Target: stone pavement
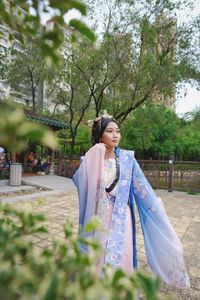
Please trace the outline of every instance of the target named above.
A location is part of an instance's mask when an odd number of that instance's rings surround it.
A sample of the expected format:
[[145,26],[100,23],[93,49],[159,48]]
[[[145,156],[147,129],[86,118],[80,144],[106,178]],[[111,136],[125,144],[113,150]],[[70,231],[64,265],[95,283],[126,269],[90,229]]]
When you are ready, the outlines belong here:
[[69,191],[73,189],[74,189],[74,185],[71,179],[55,175],[46,175],[44,176],[38,175],[35,176],[27,177],[26,176],[22,177],[22,183],[27,185],[40,186],[54,190],[65,191]]
[[[48,196],[49,194],[52,195],[59,193],[57,192],[65,191],[63,192],[74,190],[74,185],[71,179],[55,175],[48,175],[44,176],[36,175],[34,176],[26,176],[22,177],[22,185],[18,186],[11,186],[7,185],[3,186],[0,186],[0,194],[3,193],[7,193],[7,197],[3,197],[6,201],[7,202],[11,202],[19,200],[27,200],[44,197]],[[29,195],[23,194],[24,193],[14,196],[16,197],[10,196],[10,193],[18,192],[24,190],[29,190]],[[48,191],[39,191],[38,193],[32,192],[32,191],[34,187],[40,187],[46,190]],[[0,197],[1,201],[2,197]]]
[[[167,191],[161,190],[157,190],[156,192],[158,196],[162,198],[169,218],[183,244],[185,260],[188,271],[191,281],[191,288],[186,290],[172,290],[162,284],[161,291],[162,294],[167,294],[172,291],[179,299],[190,300],[200,300],[200,216],[200,196],[196,195],[188,195],[187,193],[179,192],[168,193]],[[37,213],[44,213],[48,219],[45,223],[49,230],[49,234],[33,235],[32,240],[37,247],[42,248],[47,248],[52,246],[52,237],[63,240],[64,236],[62,229],[63,225],[66,221],[72,222],[74,231],[74,234],[77,234],[78,226],[78,199],[76,189],[72,187],[67,191],[63,189],[45,192],[43,195],[28,195],[22,200],[15,200],[11,205],[20,208],[32,205],[31,206],[33,211]],[[140,269],[146,272],[150,272],[149,268],[146,261],[142,235],[140,228],[139,220],[137,215],[138,260],[139,268]],[[5,198],[4,202],[8,202]]]

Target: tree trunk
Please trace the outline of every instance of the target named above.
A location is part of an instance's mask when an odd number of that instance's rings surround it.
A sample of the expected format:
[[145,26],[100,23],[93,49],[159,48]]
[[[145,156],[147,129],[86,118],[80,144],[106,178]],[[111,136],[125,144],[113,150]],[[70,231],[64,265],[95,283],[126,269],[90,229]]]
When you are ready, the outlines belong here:
[[16,162],[16,152],[12,152],[11,155],[11,162],[14,163]]
[[36,107],[35,98],[35,92],[33,89],[32,94],[33,107],[33,111],[36,111]]
[[73,159],[74,155],[74,146],[76,142],[75,135],[72,135],[71,145],[70,150],[70,159]]

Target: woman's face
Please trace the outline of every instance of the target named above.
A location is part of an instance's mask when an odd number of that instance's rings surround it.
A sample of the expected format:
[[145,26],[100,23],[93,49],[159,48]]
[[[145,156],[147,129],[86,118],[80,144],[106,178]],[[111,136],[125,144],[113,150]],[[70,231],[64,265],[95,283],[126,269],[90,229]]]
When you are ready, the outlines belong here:
[[103,133],[101,140],[101,142],[106,144],[109,147],[117,147],[120,141],[121,137],[120,130],[117,124],[116,123],[111,121],[107,126]]

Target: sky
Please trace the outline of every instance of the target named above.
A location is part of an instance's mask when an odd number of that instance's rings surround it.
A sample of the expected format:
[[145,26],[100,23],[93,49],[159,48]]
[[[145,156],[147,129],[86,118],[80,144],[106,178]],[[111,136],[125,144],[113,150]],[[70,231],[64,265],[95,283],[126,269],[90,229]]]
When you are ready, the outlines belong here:
[[[193,88],[191,84],[187,84],[185,89],[182,91],[181,96],[176,95],[176,99],[175,108],[176,114],[182,117],[185,113],[190,112],[198,108],[200,108],[200,91],[198,91],[194,86]],[[194,9],[192,10],[184,10],[179,12],[178,15],[178,23],[181,23],[181,21],[185,21],[190,20],[198,15],[200,15],[200,1],[194,0]]]
[[181,97],[176,96],[175,110],[177,115],[181,117],[186,113],[189,112],[193,111],[200,108],[200,91],[199,91],[194,87],[193,87],[189,84],[187,84],[186,87],[187,90],[185,96]]
[[[178,116],[182,117],[185,113],[194,111],[195,110],[199,108],[200,108],[200,91],[199,91],[194,87],[190,84],[187,84],[185,88],[179,93],[181,94],[176,94],[175,107],[175,111]],[[193,0],[194,4],[194,9],[192,10],[184,10],[177,12],[177,20],[178,24],[179,24],[184,21],[184,22],[188,20],[188,21],[200,14],[200,1],[194,0]],[[66,22],[73,18],[79,18],[81,17],[80,13],[73,9],[66,16]],[[87,24],[87,18],[84,18],[84,20]]]

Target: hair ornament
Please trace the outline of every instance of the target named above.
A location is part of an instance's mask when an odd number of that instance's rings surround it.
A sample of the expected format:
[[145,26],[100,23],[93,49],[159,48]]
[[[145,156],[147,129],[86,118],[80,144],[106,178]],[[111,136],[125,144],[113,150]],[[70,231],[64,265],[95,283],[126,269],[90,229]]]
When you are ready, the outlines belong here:
[[94,120],[88,120],[87,123],[88,126],[92,127],[94,123]]
[[88,120],[87,122],[88,126],[92,127],[94,124],[94,122],[98,122],[99,121],[103,118],[113,118],[113,116],[109,115],[107,112],[107,110],[104,110],[102,114],[101,114],[93,120]]

